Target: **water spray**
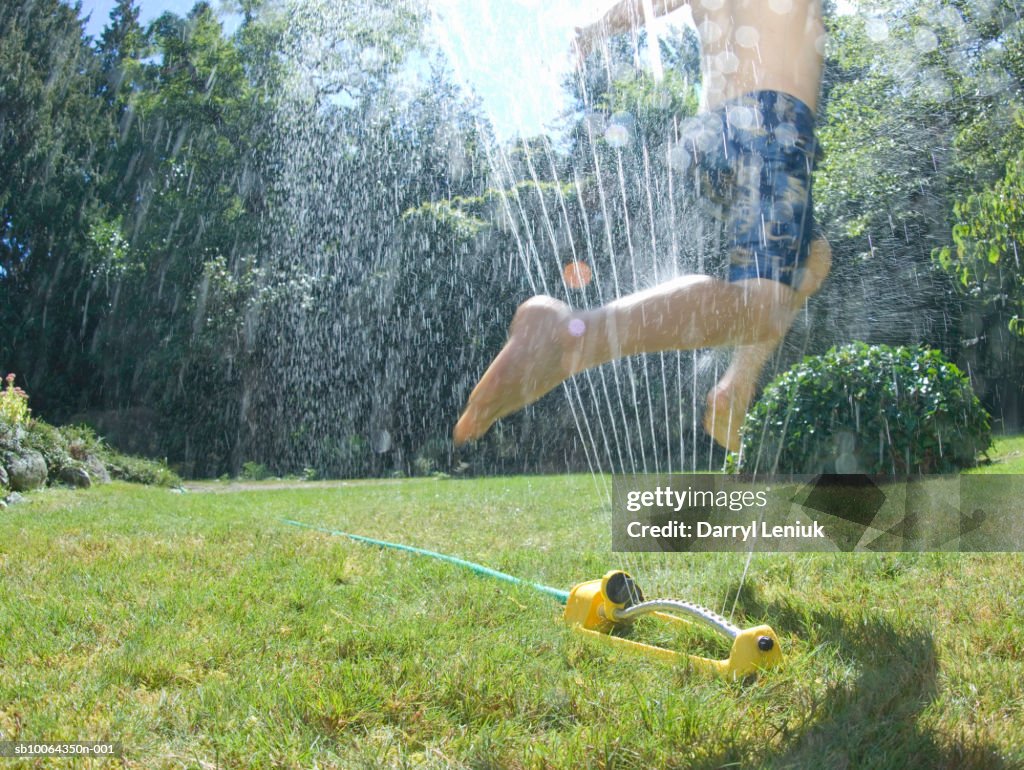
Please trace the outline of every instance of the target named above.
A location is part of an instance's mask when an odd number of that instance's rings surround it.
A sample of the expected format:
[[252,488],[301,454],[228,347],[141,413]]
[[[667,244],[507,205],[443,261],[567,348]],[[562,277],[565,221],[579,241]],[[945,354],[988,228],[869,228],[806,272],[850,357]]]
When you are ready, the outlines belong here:
[[[631,575],[621,570],[611,570],[601,578],[580,583],[568,591],[526,580],[453,556],[408,545],[381,540],[284,518],[284,523],[385,548],[399,550],[447,562],[487,577],[530,588],[554,598],[564,605],[563,618],[574,630],[590,638],[668,662],[687,661],[696,669],[738,679],[778,666],[783,659],[778,637],[771,627],[763,625],[742,629],[711,610],[693,603],[676,599],[646,600]],[[685,653],[633,640],[617,634],[627,631],[637,619],[648,615],[671,624],[700,624],[732,642],[729,657],[721,660]]]

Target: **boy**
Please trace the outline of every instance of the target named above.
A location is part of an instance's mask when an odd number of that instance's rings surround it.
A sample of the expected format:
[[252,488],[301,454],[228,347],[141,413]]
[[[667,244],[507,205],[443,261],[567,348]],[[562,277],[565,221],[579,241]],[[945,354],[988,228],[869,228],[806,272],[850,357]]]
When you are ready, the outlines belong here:
[[[811,176],[815,156],[814,119],[821,80],[825,34],[818,0],[652,0],[653,13],[661,16],[689,3],[702,42],[702,115],[681,139],[700,167],[709,193],[727,207],[726,232],[730,268],[727,281],[701,275],[682,276],[587,311],[571,311],[565,303],[542,295],[520,305],[510,326],[509,339],[472,392],[452,437],[457,445],[483,435],[496,420],[531,403],[574,374],[625,355],[731,345],[737,347],[728,370],[707,396],[704,426],[719,444],[733,451],[739,448],[739,431],[766,361],[785,335],[804,301],[818,289],[830,269],[830,251],[825,240],[813,240]],[[577,29],[576,48],[582,61],[605,36],[631,30],[643,22],[643,0],[622,0],[597,23]]]

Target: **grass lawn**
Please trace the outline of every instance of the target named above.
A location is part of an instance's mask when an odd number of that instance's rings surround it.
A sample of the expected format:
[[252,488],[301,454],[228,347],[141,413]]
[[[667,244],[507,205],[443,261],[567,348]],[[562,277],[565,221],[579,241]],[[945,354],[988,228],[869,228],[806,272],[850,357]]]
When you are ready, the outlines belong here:
[[[116,484],[80,492],[50,489],[0,514],[0,740],[115,740],[125,747],[121,761],[39,760],[39,767],[226,768],[573,768],[796,767],[819,768],[1014,768],[1024,766],[1024,556],[1017,554],[758,555],[752,561],[734,612],[739,626],[770,623],[783,639],[786,663],[752,683],[729,682],[592,643],[562,626],[556,601],[527,589],[483,578],[451,565],[282,524],[285,517],[442,551],[561,589],[624,565],[651,591],[730,610],[745,562],[739,554],[660,554],[626,558],[609,552],[609,514],[600,478],[570,476],[461,480],[417,480],[245,488],[210,483],[188,493]],[[1024,438],[999,443],[988,471],[1024,472]],[[710,641],[690,639],[685,643],[707,651]]]
[[991,473],[1000,474],[1024,474],[1024,435],[1018,436],[996,437],[994,449],[990,451],[991,462],[969,471],[970,473],[979,474]]

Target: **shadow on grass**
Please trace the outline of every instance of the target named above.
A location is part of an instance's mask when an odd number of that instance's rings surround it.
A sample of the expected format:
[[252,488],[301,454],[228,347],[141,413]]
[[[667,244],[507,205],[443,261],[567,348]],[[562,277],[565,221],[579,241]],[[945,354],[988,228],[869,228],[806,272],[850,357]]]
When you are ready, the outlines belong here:
[[740,591],[740,603],[746,616],[770,617],[774,628],[781,633],[791,632],[804,638],[827,640],[837,648],[838,656],[858,672],[854,681],[836,683],[820,702],[812,704],[806,722],[789,726],[783,735],[779,752],[762,757],[762,766],[773,768],[943,768],[999,770],[1008,766],[995,749],[968,735],[935,733],[922,723],[922,715],[938,694],[938,665],[933,636],[926,628],[896,629],[885,619],[869,612],[853,619],[829,612],[808,610],[785,603],[763,603],[749,585]]

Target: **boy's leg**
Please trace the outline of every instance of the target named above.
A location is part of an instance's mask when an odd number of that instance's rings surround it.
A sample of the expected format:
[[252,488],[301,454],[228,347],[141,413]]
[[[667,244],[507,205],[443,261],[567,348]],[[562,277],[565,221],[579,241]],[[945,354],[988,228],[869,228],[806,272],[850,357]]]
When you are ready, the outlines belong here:
[[573,374],[624,356],[652,352],[762,343],[774,348],[791,323],[796,292],[774,280],[758,279],[730,283],[704,276],[687,276],[638,292],[591,311],[572,312],[566,304],[549,297],[534,297],[519,307],[511,325],[509,339],[472,392],[464,412],[453,432],[456,445],[483,435],[496,420],[536,400]]
[[[781,341],[781,335],[778,340],[736,347],[728,370],[707,395],[703,424],[706,431],[722,446],[732,451],[738,451],[740,447],[740,430],[756,389],[759,378],[768,360]],[[817,292],[830,270],[831,264],[831,250],[827,240],[819,239],[811,243],[803,276],[795,293],[790,323],[805,300]]]
[[778,342],[767,342],[758,344],[739,346],[734,350],[730,364],[723,376],[707,395],[703,423],[704,429],[721,446],[731,451],[738,451],[740,447],[740,431],[753,398],[760,375],[770,357],[778,346]]

